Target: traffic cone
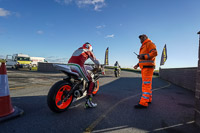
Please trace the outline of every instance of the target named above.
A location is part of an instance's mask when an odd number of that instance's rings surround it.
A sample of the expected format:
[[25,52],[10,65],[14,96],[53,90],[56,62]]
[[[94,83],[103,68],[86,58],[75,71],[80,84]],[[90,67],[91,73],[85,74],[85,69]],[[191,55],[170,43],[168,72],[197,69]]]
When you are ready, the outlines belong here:
[[23,114],[23,110],[20,109],[16,107],[13,108],[13,105],[12,107],[9,91],[8,79],[5,63],[5,61],[0,60],[1,63],[0,68],[0,122],[13,118],[17,116],[19,116]]

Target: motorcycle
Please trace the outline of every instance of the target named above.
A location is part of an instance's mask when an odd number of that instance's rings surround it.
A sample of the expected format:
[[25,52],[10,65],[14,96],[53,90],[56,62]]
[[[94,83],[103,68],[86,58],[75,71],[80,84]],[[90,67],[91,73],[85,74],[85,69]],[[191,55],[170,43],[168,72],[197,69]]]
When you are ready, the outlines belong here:
[[[67,110],[70,106],[72,102],[76,101],[78,98],[82,98],[87,90],[89,86],[87,82],[81,77],[79,75],[77,72],[73,72],[70,67],[70,66],[67,65],[55,64],[54,63],[54,67],[58,70],[62,72],[67,76],[63,78],[64,79],[55,83],[50,89],[47,96],[47,100],[48,106],[53,112],[60,113]],[[102,70],[91,66],[86,66],[91,68],[90,69],[90,70],[87,69],[91,75],[91,76],[95,82],[95,86],[92,93],[94,97],[94,95],[96,95],[99,89],[99,78]]]
[[116,67],[114,69],[114,73],[115,77],[119,77],[120,75],[121,69]]

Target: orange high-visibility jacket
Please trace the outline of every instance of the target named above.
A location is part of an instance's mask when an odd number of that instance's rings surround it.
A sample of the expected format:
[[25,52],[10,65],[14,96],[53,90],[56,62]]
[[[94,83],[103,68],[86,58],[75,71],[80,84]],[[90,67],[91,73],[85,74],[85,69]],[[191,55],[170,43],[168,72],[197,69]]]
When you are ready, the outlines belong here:
[[150,67],[155,68],[155,63],[156,65],[155,60],[156,55],[157,57],[157,52],[155,44],[149,39],[146,39],[142,44],[142,46],[141,46],[139,54],[142,55],[143,55],[144,58],[143,59],[139,59],[139,65],[141,69],[146,67],[146,68]]

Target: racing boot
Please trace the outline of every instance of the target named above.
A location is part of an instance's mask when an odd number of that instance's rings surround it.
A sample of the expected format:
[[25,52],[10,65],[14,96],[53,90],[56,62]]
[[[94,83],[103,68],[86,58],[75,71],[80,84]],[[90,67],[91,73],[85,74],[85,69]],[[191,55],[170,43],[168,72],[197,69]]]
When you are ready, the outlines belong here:
[[85,108],[93,108],[97,107],[97,104],[92,102],[92,95],[88,95],[86,99]]

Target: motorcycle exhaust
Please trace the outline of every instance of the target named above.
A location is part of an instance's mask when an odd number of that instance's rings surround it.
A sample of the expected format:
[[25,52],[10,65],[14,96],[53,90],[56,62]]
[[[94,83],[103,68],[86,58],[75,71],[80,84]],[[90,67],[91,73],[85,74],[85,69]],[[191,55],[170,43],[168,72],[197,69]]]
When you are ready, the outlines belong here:
[[81,96],[80,92],[78,91],[80,90],[76,90],[75,92],[74,90],[74,96],[77,98]]

